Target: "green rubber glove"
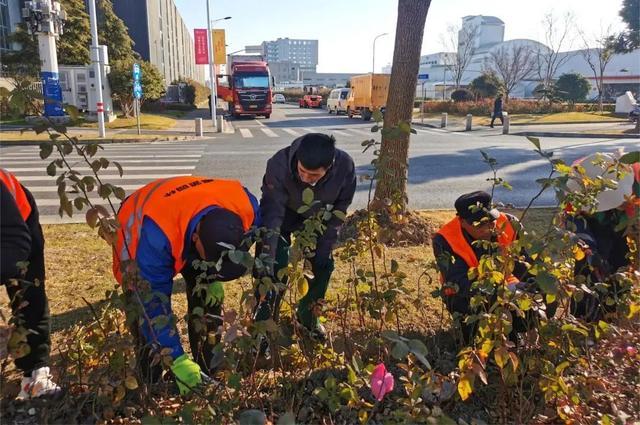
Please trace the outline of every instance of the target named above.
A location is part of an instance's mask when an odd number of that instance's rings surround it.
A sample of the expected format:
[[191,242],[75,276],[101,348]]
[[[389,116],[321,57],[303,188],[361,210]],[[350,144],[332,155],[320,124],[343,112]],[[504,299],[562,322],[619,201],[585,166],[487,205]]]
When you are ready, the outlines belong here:
[[205,299],[205,305],[219,305],[223,304],[224,298],[224,288],[222,282],[216,281],[208,285],[206,294]]
[[192,389],[202,383],[202,379],[200,366],[188,357],[186,353],[174,360],[171,369],[176,377],[176,381],[181,395],[185,395],[190,393]]

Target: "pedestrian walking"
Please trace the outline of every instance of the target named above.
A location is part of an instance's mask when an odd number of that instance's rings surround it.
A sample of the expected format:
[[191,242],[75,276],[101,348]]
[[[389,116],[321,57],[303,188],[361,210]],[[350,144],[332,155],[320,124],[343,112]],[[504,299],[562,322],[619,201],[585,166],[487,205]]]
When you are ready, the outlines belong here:
[[497,117],[500,121],[501,125],[504,125],[503,118],[503,105],[502,94],[498,94],[494,102],[494,105],[492,117],[490,125],[491,128],[494,128],[494,122]]

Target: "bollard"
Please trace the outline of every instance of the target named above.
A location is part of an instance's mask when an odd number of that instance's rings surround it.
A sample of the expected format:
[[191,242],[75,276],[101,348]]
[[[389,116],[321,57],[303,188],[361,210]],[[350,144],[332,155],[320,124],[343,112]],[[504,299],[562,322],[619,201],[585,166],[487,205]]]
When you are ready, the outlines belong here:
[[447,127],[448,113],[444,112],[446,113],[442,113],[441,122],[441,128],[445,128]]
[[503,112],[503,125],[502,134],[506,135],[509,134],[510,128],[510,117],[508,113],[507,112]]
[[468,114],[466,117],[466,127],[465,131],[471,131],[472,129],[472,118],[473,118],[472,114]]
[[224,118],[222,115],[218,115],[217,118],[216,132],[221,133],[219,132],[224,132]]
[[196,136],[201,137],[203,136],[203,123],[202,118],[196,118],[195,121],[195,130]]

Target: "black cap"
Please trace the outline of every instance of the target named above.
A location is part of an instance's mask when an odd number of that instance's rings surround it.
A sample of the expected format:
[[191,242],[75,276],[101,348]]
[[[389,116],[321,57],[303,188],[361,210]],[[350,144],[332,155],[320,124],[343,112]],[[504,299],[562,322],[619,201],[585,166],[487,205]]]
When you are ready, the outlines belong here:
[[[238,250],[248,251],[248,245],[243,243],[244,235],[244,231],[240,217],[236,214],[228,210],[221,208],[215,208],[204,216],[200,222],[198,234],[205,251],[206,261],[213,262],[217,262],[224,251],[228,251],[229,247],[224,245],[230,245],[234,247]],[[217,280],[223,281],[227,281],[235,279],[241,276],[245,273],[246,269],[243,265],[234,263],[225,255],[220,268],[217,272]]]
[[499,211],[491,206],[491,197],[487,192],[481,191],[477,191],[461,195],[455,202],[455,208],[459,217],[469,222],[478,222],[484,219],[494,220],[498,218],[500,214]]

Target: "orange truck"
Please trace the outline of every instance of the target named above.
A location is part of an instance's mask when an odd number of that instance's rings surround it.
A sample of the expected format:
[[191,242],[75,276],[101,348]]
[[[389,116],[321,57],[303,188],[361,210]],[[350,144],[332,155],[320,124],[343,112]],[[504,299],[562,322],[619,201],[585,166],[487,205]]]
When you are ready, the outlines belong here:
[[373,111],[377,109],[383,112],[386,107],[390,78],[390,74],[367,74],[352,77],[350,82],[351,90],[347,103],[347,114],[350,119],[355,115],[360,115],[364,121],[368,121],[372,118]]

